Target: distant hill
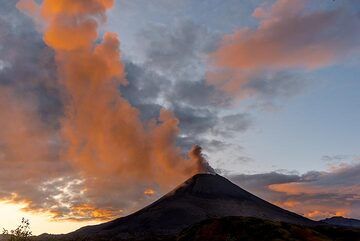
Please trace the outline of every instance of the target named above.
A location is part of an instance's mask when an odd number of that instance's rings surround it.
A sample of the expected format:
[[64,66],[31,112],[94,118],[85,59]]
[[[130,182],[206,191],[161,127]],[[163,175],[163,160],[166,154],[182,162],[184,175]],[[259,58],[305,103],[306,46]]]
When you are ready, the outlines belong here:
[[349,227],[360,228],[360,220],[356,219],[345,218],[340,216],[336,216],[322,220],[320,221],[331,225],[336,225],[340,226]]

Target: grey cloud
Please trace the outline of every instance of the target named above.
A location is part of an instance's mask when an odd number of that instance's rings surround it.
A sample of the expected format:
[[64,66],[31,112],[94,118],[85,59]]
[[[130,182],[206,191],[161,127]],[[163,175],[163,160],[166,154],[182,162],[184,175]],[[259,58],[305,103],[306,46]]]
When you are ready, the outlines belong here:
[[346,163],[356,162],[359,161],[359,156],[355,155],[351,155],[339,154],[337,155],[325,155],[321,157],[321,160],[329,164]]
[[[196,25],[190,21],[179,21],[170,26],[156,25],[150,26],[145,30],[141,31],[138,36],[139,40],[142,44],[140,45],[143,50],[144,60],[144,65],[148,68],[156,72],[169,77],[173,80],[190,80],[197,81],[203,77],[205,71],[206,57],[207,53],[215,50],[218,41],[218,37],[203,27]],[[144,43],[143,39],[147,39]]]
[[[327,215],[334,215],[337,213],[344,212],[344,214],[355,218],[360,218],[360,197],[358,193],[360,180],[360,164],[342,166],[330,172],[322,172],[312,171],[302,175],[294,174],[286,174],[274,172],[268,173],[249,175],[244,174],[236,175],[230,175],[229,178],[234,182],[249,191],[254,193],[267,200],[302,214],[308,214],[321,208],[319,215],[313,218],[321,218]],[[269,188],[270,185],[283,185],[281,184],[290,185],[288,189],[280,189],[276,191]],[[303,190],[298,192],[292,192],[292,187],[296,190],[298,185],[303,186]],[[294,206],[287,206],[289,201],[295,203]]]
[[341,161],[346,159],[349,157],[346,155],[332,155],[334,156],[327,155],[323,155],[321,159],[327,162],[336,161]]
[[294,96],[304,91],[306,87],[309,83],[306,79],[295,74],[291,74],[288,72],[278,72],[271,74],[266,74],[252,77],[248,83],[244,85],[244,89],[247,90],[261,100],[269,101],[273,101],[275,98],[284,97],[286,98]]
[[18,11],[15,6],[17,0],[1,1],[0,18],[0,60],[6,64],[6,68],[0,69],[0,86],[12,87],[18,94],[24,98],[31,98],[44,121],[51,126],[59,126],[58,120],[63,112],[63,108],[61,100],[61,88],[57,81],[56,73],[56,69],[53,51],[45,45],[40,34],[35,29],[30,19]]
[[180,100],[185,104],[192,106],[217,107],[226,106],[231,102],[230,98],[226,96],[221,92],[214,87],[207,84],[204,79],[201,79],[197,81],[179,81],[175,83],[172,91],[168,93],[168,98]]
[[[63,108],[62,101],[63,95],[61,86],[57,81],[56,69],[53,51],[44,44],[41,34],[36,31],[31,20],[16,9],[17,0],[0,0],[0,61],[2,66],[0,70],[0,113],[1,117],[0,124],[0,162],[1,166],[0,175],[0,199],[9,200],[15,202],[27,201],[28,205],[27,209],[35,211],[65,209],[62,203],[70,203],[79,198],[69,194],[79,193],[70,182],[78,178],[68,163],[59,159],[59,153],[64,147],[59,132],[60,120],[63,115]],[[67,188],[68,195],[63,189]]]
[[[187,81],[179,80],[174,83],[163,76],[161,76],[145,66],[127,62],[126,66],[127,78],[129,81],[129,86],[121,87],[121,91],[124,96],[133,105],[139,109],[143,120],[148,120],[157,116],[161,108],[165,107],[171,109],[179,120],[181,132],[178,142],[186,152],[190,146],[197,144],[202,145],[204,149],[210,149],[214,150],[215,145],[208,145],[212,142],[203,136],[206,134],[215,134],[219,137],[228,137],[238,132],[246,131],[252,124],[252,119],[250,115],[246,113],[242,113],[220,117],[219,114],[219,106],[225,105],[228,100],[226,96],[223,96],[211,87],[207,86],[205,82],[201,79],[197,81]],[[214,140],[219,142],[221,140]]]
[[214,125],[214,126],[211,131],[214,135],[219,136],[226,138],[230,138],[234,136],[236,134],[247,131],[253,124],[253,120],[250,114],[248,113],[236,113],[238,114],[234,114],[223,116],[218,118],[217,125]]
[[[176,95],[181,95],[184,93],[178,93],[177,89],[179,85],[173,85],[170,80],[160,76],[152,71],[140,66],[130,63],[126,64],[127,78],[129,81],[129,85],[122,88],[123,95],[129,100],[131,104],[140,109],[141,114],[144,120],[154,118],[158,115],[159,111],[163,106],[171,109],[179,120],[182,134],[187,135],[199,135],[211,129],[217,123],[217,117],[216,110],[212,110],[209,106],[204,106],[196,100],[189,98],[181,98]],[[211,96],[211,92],[207,94],[205,90],[205,95]],[[186,92],[185,88],[185,84],[183,84],[183,91]],[[189,87],[189,92],[191,92],[192,84]],[[173,95],[169,95],[168,92],[173,93]]]
[[206,132],[211,129],[216,124],[217,118],[217,114],[207,109],[190,107],[184,107],[176,105],[173,110],[175,114],[180,121],[180,127],[183,133],[187,135],[195,134],[202,134]]
[[221,151],[231,146],[231,144],[226,142],[214,139],[210,139],[212,140],[207,140],[202,143],[201,143],[207,150],[212,151]]
[[251,126],[252,122],[252,120],[249,114],[245,113],[238,113],[240,114],[229,115],[222,117],[222,121],[225,129],[229,131],[236,131],[241,132],[246,130]]
[[144,66],[130,62],[126,62],[125,64],[126,73],[126,77],[129,82],[128,86],[121,86],[121,93],[131,102],[135,104],[153,102],[157,101],[164,96],[163,90],[172,86],[169,80],[165,77],[160,75],[153,71],[148,69]]
[[[189,21],[178,22],[170,27],[162,26],[148,26],[147,30],[138,32],[138,38],[142,60],[137,62],[126,58],[126,71],[129,85],[121,88],[121,92],[133,105],[139,109],[144,120],[156,117],[161,107],[165,107],[173,111],[180,122],[181,131],[178,143],[185,149],[194,144],[202,145],[206,149],[213,149],[217,146],[210,144],[215,142],[221,143],[220,139],[212,140],[204,135],[213,133],[221,125],[227,124],[240,126],[240,123],[228,123],[219,116],[219,107],[229,106],[232,100],[227,95],[206,83],[205,76],[206,55],[213,50],[217,42],[217,36],[210,33],[204,28]],[[217,134],[227,134],[232,127],[221,126],[222,131]],[[240,130],[245,130],[247,126],[244,122]]]
[[322,186],[341,186],[345,187],[349,185],[350,186],[355,186],[360,184],[360,164],[356,164],[358,165],[345,165],[347,166],[337,168],[336,172],[324,173],[320,176],[316,182],[318,184]]
[[247,190],[258,195],[263,198],[269,201],[274,201],[279,198],[277,193],[275,193],[268,189],[268,186],[274,184],[279,184],[293,182],[300,181],[301,177],[297,175],[291,175],[274,172],[269,172],[271,173],[267,173],[248,175],[247,174],[231,175],[229,176],[230,180]]

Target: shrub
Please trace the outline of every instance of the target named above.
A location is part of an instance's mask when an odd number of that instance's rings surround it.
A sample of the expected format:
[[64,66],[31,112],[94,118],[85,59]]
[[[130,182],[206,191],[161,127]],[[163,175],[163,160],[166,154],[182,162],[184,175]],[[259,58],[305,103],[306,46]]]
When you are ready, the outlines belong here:
[[30,229],[30,223],[28,219],[22,218],[21,223],[16,229],[8,231],[9,230],[3,229],[3,235],[9,236],[8,241],[28,241],[32,235],[32,231]]

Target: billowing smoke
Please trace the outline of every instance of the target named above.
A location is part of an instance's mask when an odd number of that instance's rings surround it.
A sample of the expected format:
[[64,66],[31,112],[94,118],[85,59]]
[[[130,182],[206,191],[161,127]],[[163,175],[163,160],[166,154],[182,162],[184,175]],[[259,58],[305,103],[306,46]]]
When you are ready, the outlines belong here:
[[194,145],[189,153],[189,157],[190,155],[191,159],[196,160],[196,162],[198,165],[198,171],[199,173],[216,174],[215,170],[212,168],[206,159],[205,155],[202,152],[202,148],[198,145]]
[[[143,205],[152,189],[151,194],[164,192],[188,177],[198,172],[211,170],[201,153],[201,148],[195,147],[186,158],[175,144],[179,131],[177,118],[169,111],[162,108],[158,117],[144,123],[140,118],[139,110],[133,107],[119,92],[119,86],[127,84],[124,67],[120,59],[119,40],[117,34],[111,33],[99,34],[99,28],[106,20],[106,11],[113,6],[115,0],[45,0],[40,4],[31,0],[21,0],[16,7],[33,18],[39,31],[43,34],[43,40],[55,53],[58,80],[65,90],[64,103],[64,116],[60,119],[60,139],[64,143],[59,155],[59,159],[53,162],[66,163],[73,169],[67,180],[58,176],[57,181],[63,184],[53,201],[52,205],[40,208],[49,208],[55,217],[63,219],[111,218],[134,210]],[[44,180],[51,186],[56,185],[56,180]],[[32,201],[28,200],[30,207]]]

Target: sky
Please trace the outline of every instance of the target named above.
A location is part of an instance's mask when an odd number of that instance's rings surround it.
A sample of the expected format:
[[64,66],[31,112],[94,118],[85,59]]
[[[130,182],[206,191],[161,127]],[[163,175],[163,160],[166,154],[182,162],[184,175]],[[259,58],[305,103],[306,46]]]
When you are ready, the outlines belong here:
[[23,217],[29,218],[34,233],[67,233],[85,225],[98,223],[129,214],[154,201],[195,173],[214,170],[247,190],[277,205],[316,220],[337,215],[360,219],[360,151],[357,140],[360,133],[360,100],[359,87],[360,5],[355,1],[330,1],[285,0],[263,1],[210,0],[202,1],[180,0],[90,0],[84,1],[56,0],[0,0],[0,217],[0,228],[13,229]]

